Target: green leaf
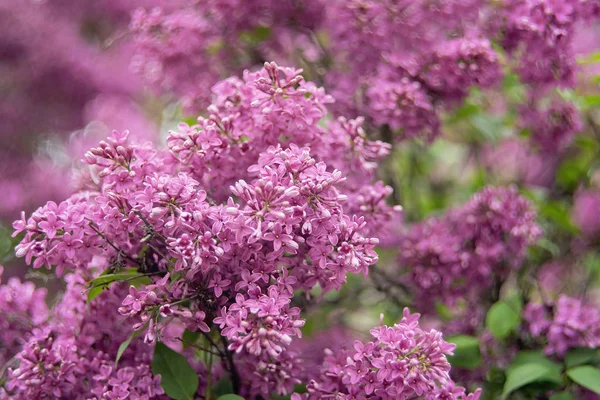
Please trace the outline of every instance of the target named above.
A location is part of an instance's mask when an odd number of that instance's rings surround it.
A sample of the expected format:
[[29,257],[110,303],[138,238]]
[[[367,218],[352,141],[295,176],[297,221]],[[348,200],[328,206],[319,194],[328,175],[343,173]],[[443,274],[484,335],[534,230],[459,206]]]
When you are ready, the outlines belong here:
[[554,394],[554,395],[551,396],[549,400],[574,400],[574,398],[569,392],[565,391]]
[[591,94],[583,97],[584,102],[584,106],[587,108],[595,107],[599,105],[600,105],[600,94]]
[[117,355],[115,361],[115,369],[117,366],[119,361],[123,354],[130,344],[132,340],[140,335],[145,330],[143,329],[138,330],[140,331],[135,331],[129,336],[130,337],[123,342],[122,342],[118,349]]
[[473,369],[481,365],[482,360],[480,351],[479,340],[475,337],[464,335],[460,335],[456,336],[450,337],[446,341],[456,344],[456,348],[454,351],[454,356],[447,357],[452,365],[451,366],[469,369]]
[[496,141],[502,138],[502,130],[503,126],[502,121],[498,118],[494,118],[489,115],[478,114],[470,118],[470,122],[481,135],[485,141]]
[[512,392],[529,384],[542,381],[554,383],[559,385],[562,383],[561,379],[560,372],[545,363],[527,363],[509,369],[507,372],[507,376],[503,391],[502,398],[506,398]]
[[161,375],[161,385],[168,396],[176,400],[192,400],[199,385],[199,379],[196,373],[189,364],[185,357],[169,348],[161,342],[157,342],[155,348],[152,363],[152,373]]
[[244,400],[244,398],[238,395],[232,394],[227,394],[222,396],[221,396],[216,400]]
[[561,368],[561,365],[548,359],[541,351],[533,350],[523,350],[518,353],[515,357],[508,369],[509,370],[513,369],[519,366],[527,364],[543,364],[548,367],[560,372]]
[[1,225],[0,226],[0,262],[4,262],[4,261],[8,260],[9,256],[12,256],[13,250],[13,244],[11,238],[10,232]]
[[578,229],[572,222],[570,216],[570,212],[568,207],[566,203],[556,201],[548,202],[539,204],[540,208],[539,209],[541,215],[560,227],[562,229],[572,234],[578,234]]
[[240,35],[240,39],[244,42],[255,45],[260,43],[268,39],[271,35],[271,29],[266,26],[260,26],[260,25],[249,31],[243,31]]
[[565,357],[565,362],[566,368],[570,368],[578,366],[584,364],[586,364],[595,359],[599,355],[598,350],[594,349],[586,348],[577,348],[568,351]]
[[567,370],[567,376],[576,383],[583,387],[596,393],[596,394],[600,394],[600,370],[592,366],[585,365],[577,367]]
[[486,317],[486,325],[487,327],[495,338],[500,339],[507,337],[519,324],[521,319],[519,312],[505,301],[497,301],[490,309]]
[[597,51],[587,55],[578,57],[577,59],[577,63],[581,65],[600,63],[600,52]]
[[226,394],[230,394],[234,392],[233,386],[230,379],[226,376],[223,376],[217,383],[213,385],[212,390],[213,395],[217,396],[221,396]]
[[88,283],[89,288],[87,299],[88,303],[98,296],[103,290],[108,288],[112,283],[127,280],[132,285],[137,287],[142,284],[151,284],[150,278],[141,274],[134,269],[128,270],[130,271],[109,274],[105,272]]
[[195,344],[200,336],[201,336],[201,334],[198,330],[198,332],[191,331],[187,329],[186,328],[182,336],[183,346],[183,348],[187,348],[191,345]]

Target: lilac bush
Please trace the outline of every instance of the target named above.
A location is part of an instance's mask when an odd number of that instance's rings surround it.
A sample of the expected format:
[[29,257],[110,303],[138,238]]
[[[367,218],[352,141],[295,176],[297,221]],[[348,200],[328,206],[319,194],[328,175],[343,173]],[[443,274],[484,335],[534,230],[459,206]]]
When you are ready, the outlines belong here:
[[191,1],[136,0],[9,2],[0,5],[0,193],[0,399],[202,399],[206,400],[429,399],[591,399],[600,397],[600,216],[599,54],[600,4],[595,0],[430,0]]

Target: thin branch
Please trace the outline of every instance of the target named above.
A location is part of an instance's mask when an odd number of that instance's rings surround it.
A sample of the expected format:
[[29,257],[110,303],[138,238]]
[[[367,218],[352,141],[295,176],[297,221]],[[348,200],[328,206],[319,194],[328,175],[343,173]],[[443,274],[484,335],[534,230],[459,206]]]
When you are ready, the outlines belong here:
[[123,256],[135,264],[139,266],[141,266],[141,265],[138,260],[135,259],[128,254],[124,252],[116,246],[102,233],[94,226],[94,222],[88,219],[89,225],[99,236],[105,240],[107,244],[108,244],[116,251],[117,251],[120,256]]

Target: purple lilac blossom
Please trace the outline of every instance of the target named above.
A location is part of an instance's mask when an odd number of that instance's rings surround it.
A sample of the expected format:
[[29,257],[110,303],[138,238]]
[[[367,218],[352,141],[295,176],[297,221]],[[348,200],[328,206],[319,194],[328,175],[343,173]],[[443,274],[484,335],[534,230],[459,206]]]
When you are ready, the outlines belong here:
[[597,309],[592,306],[583,304],[581,300],[569,297],[561,294],[553,304],[545,304],[529,303],[523,312],[523,316],[527,322],[529,331],[534,338],[542,338],[545,343],[545,352],[550,355],[555,354],[562,357],[570,349],[580,347],[596,348],[600,346],[600,314]]

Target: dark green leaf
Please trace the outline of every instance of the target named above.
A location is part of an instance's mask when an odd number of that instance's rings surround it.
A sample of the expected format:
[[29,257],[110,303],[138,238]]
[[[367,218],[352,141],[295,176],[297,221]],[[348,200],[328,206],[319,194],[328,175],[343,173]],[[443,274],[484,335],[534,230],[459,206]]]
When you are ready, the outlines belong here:
[[568,206],[566,204],[559,202],[548,202],[546,203],[541,203],[539,208],[540,214],[566,231],[573,234],[578,234],[578,228],[572,223]]
[[504,301],[499,301],[490,308],[486,317],[486,325],[496,339],[501,339],[506,337],[520,324],[520,314],[516,309]]
[[226,394],[230,394],[234,393],[233,385],[232,384],[230,379],[226,376],[223,376],[217,383],[213,385],[212,390],[213,394],[216,396],[221,396]]
[[245,31],[240,34],[240,39],[244,42],[255,45],[260,43],[268,39],[271,35],[271,31],[269,27],[263,26],[257,26],[250,31]]
[[583,387],[596,393],[596,394],[600,394],[600,370],[592,366],[585,365],[577,367],[567,370],[567,376],[576,383]]
[[569,392],[565,391],[554,394],[550,398],[550,400],[574,400],[574,398]]
[[595,359],[598,355],[598,350],[594,349],[586,348],[577,348],[568,351],[565,357],[565,362],[566,368],[570,368],[578,366],[584,364],[586,364]]
[[555,369],[544,363],[526,363],[528,364],[519,365],[507,371],[507,377],[503,391],[502,398],[506,398],[510,393],[529,384],[539,382],[551,382],[560,385],[561,383],[561,377],[559,372]]
[[198,332],[191,331],[187,329],[186,328],[182,336],[183,345],[184,349],[196,343],[201,334],[198,330]]
[[1,225],[0,226],[0,263],[6,260],[12,255],[13,251],[13,244],[11,239],[10,232]]
[[196,373],[189,364],[185,357],[178,353],[172,350],[161,342],[157,342],[155,348],[152,363],[152,373],[161,375],[161,385],[168,396],[176,400],[192,400],[199,385],[199,379]]
[[89,288],[87,300],[89,304],[92,300],[96,297],[105,289],[109,287],[113,283],[127,280],[132,285],[137,287],[138,285],[151,283],[149,277],[142,275],[134,269],[128,270],[130,271],[115,273],[106,273],[106,271],[102,274],[88,283]]
[[481,356],[478,338],[470,336],[461,335],[450,337],[446,340],[457,345],[454,351],[454,355],[448,358],[452,366],[469,369],[473,369],[481,365]]
[[531,350],[523,350],[518,353],[507,370],[510,370],[519,366],[527,364],[542,364],[550,368],[560,372],[562,368],[561,365],[547,358],[541,351]]
[[216,400],[245,400],[241,396],[233,394],[227,394],[225,395],[221,396]]

